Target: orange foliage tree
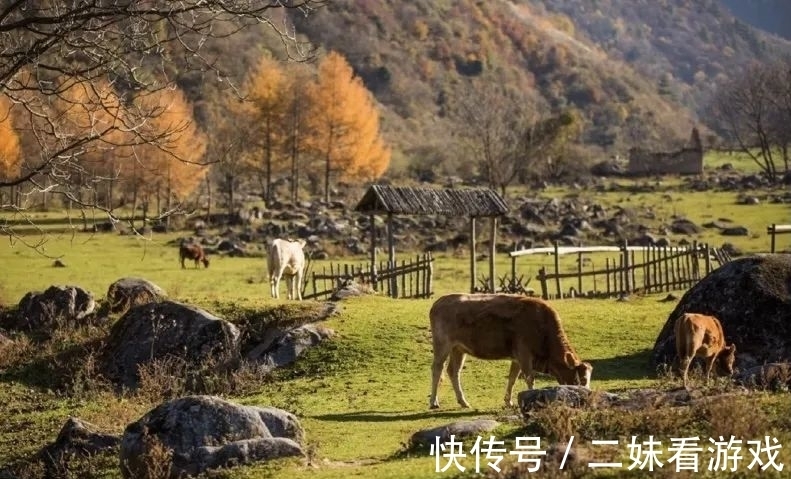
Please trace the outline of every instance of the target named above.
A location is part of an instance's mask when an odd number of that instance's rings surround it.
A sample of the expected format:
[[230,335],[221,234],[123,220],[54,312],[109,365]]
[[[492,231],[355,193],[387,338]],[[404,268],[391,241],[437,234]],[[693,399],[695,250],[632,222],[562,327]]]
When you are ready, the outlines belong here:
[[12,125],[9,100],[5,96],[0,96],[0,177],[5,179],[14,177],[19,174],[20,168],[20,150],[19,139]]
[[277,60],[264,56],[260,61],[248,79],[246,89],[250,102],[249,106],[250,120],[256,124],[250,144],[260,155],[255,154],[251,155],[251,170],[255,172],[262,184],[266,201],[272,201],[272,176],[275,169],[282,169],[284,165],[283,156],[287,133],[287,125],[284,120],[286,115],[288,104],[288,97],[284,92],[287,81],[282,67]]
[[[192,193],[204,178],[207,169],[202,159],[206,150],[206,139],[193,120],[193,109],[182,91],[177,89],[158,91],[136,98],[133,114],[146,121],[138,123],[139,127],[146,130],[146,137],[153,140],[133,146],[130,160],[124,162],[120,173],[132,195],[133,212],[138,200],[142,200],[144,220],[152,197],[156,198],[158,215],[168,217],[173,207],[172,200],[180,201]],[[161,204],[163,194],[165,199],[164,211]]]
[[341,172],[346,180],[374,180],[383,174],[389,164],[391,152],[380,137],[379,126],[379,115],[372,97],[360,78],[354,75],[352,69],[342,55],[331,51],[319,64],[317,80],[308,86],[307,92],[310,99],[309,113],[306,121],[309,127],[306,142],[310,152],[323,165],[325,202],[330,200],[330,184],[332,173]]

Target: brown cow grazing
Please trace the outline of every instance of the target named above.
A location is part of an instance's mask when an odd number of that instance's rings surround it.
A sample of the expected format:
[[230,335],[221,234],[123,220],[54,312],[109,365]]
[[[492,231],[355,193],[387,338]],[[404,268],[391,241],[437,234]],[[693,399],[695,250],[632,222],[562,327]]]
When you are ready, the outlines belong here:
[[683,377],[684,388],[688,387],[688,370],[692,361],[696,357],[703,357],[706,361],[706,381],[708,381],[715,362],[717,362],[720,374],[729,375],[733,374],[733,367],[735,359],[736,349],[735,344],[726,345],[723,329],[718,319],[712,316],[693,313],[685,313],[676,320],[674,327],[677,356],[676,362]]
[[430,316],[434,357],[432,367],[432,385],[430,403],[431,408],[439,408],[437,394],[444,364],[449,355],[447,370],[455,392],[457,401],[462,407],[469,407],[461,388],[460,373],[467,353],[482,360],[511,359],[512,363],[505,395],[505,405],[512,406],[512,390],[520,371],[524,373],[528,388],[532,390],[535,371],[550,373],[562,384],[590,386],[592,367],[590,363],[581,361],[569,343],[561,324],[558,314],[549,304],[539,299],[516,295],[498,294],[450,294],[439,298],[431,307]]
[[201,261],[204,264],[205,268],[209,268],[209,260],[203,248],[199,244],[193,243],[181,243],[179,253],[182,269],[185,269],[185,259],[189,259],[194,260],[195,268],[198,268]]

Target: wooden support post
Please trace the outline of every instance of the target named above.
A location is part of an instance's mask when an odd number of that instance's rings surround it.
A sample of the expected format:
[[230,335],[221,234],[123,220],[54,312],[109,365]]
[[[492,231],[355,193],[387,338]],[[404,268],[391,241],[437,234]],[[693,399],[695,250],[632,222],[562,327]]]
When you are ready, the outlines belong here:
[[490,241],[489,264],[489,288],[492,293],[496,293],[495,274],[496,239],[497,227],[497,217],[493,215],[490,219],[491,230],[490,228]]
[[605,267],[606,286],[607,296],[611,296],[610,272],[610,258],[606,258]]
[[577,269],[578,279],[577,285],[578,287],[577,296],[583,295],[582,294],[582,283],[583,261],[583,257],[581,251],[580,253],[579,251],[577,261],[578,259],[578,265]]
[[559,249],[558,242],[554,240],[554,268],[556,287],[557,299],[562,299],[561,281],[559,275],[560,274],[559,269]]
[[371,265],[370,263],[371,284],[374,291],[378,291],[377,281],[376,258],[376,236],[375,215],[369,215],[370,225],[370,236],[371,246],[370,257]]
[[547,300],[549,299],[548,288],[547,284],[546,271],[543,266],[539,269],[538,278],[540,283],[542,294],[542,299]]
[[[390,212],[387,219],[388,243],[388,269],[395,269],[396,267],[394,240],[394,233],[393,214]],[[398,291],[397,276],[391,274],[390,287],[390,296],[394,298],[398,298]]]
[[477,271],[476,270],[476,224],[476,217],[471,217],[470,221],[470,290],[471,293],[475,293]]
[[432,290],[433,284],[432,286],[433,276],[433,260],[430,253],[428,253],[428,268],[426,296],[427,298],[431,296],[433,292]]
[[776,241],[775,237],[776,233],[776,224],[773,223],[770,228],[769,230],[770,236],[770,251],[773,255],[774,254],[776,250]]

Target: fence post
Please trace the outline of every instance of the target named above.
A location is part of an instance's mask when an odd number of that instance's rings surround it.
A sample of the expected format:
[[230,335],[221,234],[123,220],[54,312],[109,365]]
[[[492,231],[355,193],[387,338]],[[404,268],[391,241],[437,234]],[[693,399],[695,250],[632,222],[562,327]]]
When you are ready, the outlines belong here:
[[[516,292],[516,257],[511,255],[511,273],[510,292]],[[512,250],[515,251],[517,250],[517,245],[514,241]]]
[[776,231],[776,224],[773,223],[770,227],[769,229],[770,234],[771,242],[770,252],[774,254],[775,253],[776,245],[775,241],[776,241],[775,237]]
[[547,280],[546,275],[546,269],[542,266],[539,270],[537,279],[539,279],[542,292],[542,297],[545,301],[549,299],[548,294]]
[[632,292],[631,284],[630,267],[630,260],[628,248],[628,241],[624,239],[622,249],[623,247],[623,252],[624,278],[624,289],[627,294]]
[[433,259],[429,251],[427,260],[428,262],[427,286],[426,295],[427,298],[432,295],[432,290],[433,268]]
[[711,271],[710,248],[708,243],[704,243],[705,263],[705,267],[706,275],[708,275]]
[[578,287],[577,294],[578,296],[582,294],[582,287],[583,259],[582,252],[578,252],[578,265],[577,269],[578,279]]
[[559,251],[558,242],[554,240],[554,265],[555,279],[556,285],[557,299],[562,299],[561,281],[559,275]]

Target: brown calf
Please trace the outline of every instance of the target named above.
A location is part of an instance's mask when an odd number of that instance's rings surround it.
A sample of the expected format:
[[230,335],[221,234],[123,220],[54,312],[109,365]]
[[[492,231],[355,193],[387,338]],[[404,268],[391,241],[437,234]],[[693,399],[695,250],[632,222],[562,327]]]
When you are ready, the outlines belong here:
[[685,389],[688,384],[688,370],[692,360],[696,357],[703,357],[706,361],[706,380],[708,381],[715,362],[717,362],[720,374],[732,375],[735,358],[736,348],[734,344],[726,345],[723,329],[718,319],[712,316],[692,313],[685,313],[675,321],[675,337],[677,356],[677,364],[682,375]]
[[191,243],[187,243],[180,246],[179,254],[182,268],[185,268],[185,259],[190,259],[195,261],[195,268],[198,268],[200,262],[202,262],[207,269],[209,266],[209,261],[204,250],[199,244]]

